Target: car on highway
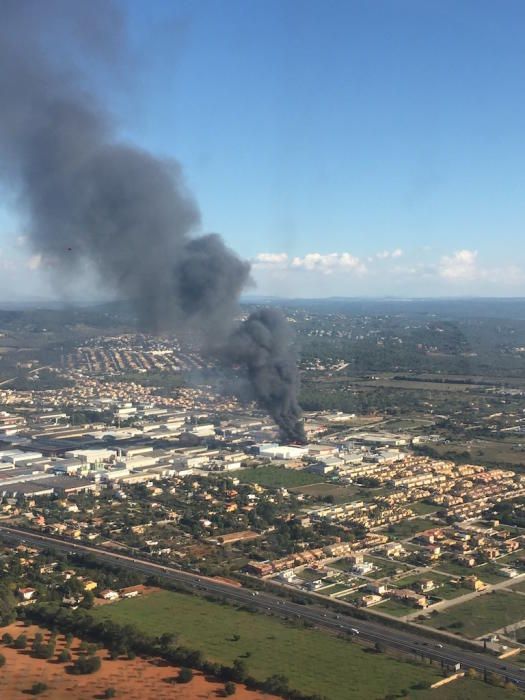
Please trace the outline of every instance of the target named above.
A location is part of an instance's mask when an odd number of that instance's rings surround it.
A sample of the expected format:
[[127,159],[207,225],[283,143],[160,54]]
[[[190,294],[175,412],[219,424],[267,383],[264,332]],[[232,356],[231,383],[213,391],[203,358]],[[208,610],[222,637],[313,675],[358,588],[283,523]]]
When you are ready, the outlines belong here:
[[350,633],[356,635],[360,634],[359,630],[356,628],[352,627],[351,629],[350,627]]

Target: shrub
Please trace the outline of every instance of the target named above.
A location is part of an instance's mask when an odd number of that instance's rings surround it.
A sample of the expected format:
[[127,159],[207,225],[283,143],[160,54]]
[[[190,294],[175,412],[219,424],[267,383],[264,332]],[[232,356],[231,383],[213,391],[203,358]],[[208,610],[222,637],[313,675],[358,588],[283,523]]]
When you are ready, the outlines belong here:
[[178,683],[190,683],[193,678],[193,670],[187,667],[182,667],[184,668],[181,668],[178,675],[177,680]]
[[60,653],[58,657],[58,661],[62,663],[66,663],[70,661],[71,661],[71,655],[68,649],[64,648]]
[[85,675],[93,673],[99,670],[101,666],[101,661],[99,656],[80,656],[75,662],[71,669],[71,673],[75,675]]
[[14,647],[17,649],[25,649],[27,645],[27,636],[24,634],[20,634],[14,641]]
[[231,696],[235,694],[236,690],[236,686],[234,682],[230,681],[228,681],[227,683],[226,681],[224,688],[224,692],[225,696]]

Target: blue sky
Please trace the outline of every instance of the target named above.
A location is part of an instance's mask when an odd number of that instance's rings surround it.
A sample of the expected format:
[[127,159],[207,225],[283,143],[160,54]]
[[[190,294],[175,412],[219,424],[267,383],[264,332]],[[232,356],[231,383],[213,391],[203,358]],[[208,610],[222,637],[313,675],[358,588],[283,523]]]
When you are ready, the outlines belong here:
[[[137,61],[126,77],[126,89],[107,95],[121,125],[121,134],[155,152],[179,159],[203,214],[203,230],[219,232],[240,255],[252,259],[259,292],[297,296],[332,295],[525,295],[525,254],[522,243],[525,220],[525,43],[523,39],[525,5],[520,1],[374,0],[222,0],[174,1],[122,0]],[[1,249],[6,261],[25,256],[23,238],[13,247],[13,234],[23,235],[14,214],[0,213]],[[26,252],[34,290],[45,284],[30,250]]]

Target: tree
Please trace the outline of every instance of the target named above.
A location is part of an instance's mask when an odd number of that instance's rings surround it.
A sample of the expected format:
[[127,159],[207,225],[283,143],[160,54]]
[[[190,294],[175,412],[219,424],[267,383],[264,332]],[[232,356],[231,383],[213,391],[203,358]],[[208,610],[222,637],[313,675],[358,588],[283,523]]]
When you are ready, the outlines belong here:
[[161,635],[159,639],[159,643],[162,649],[168,648],[168,647],[176,642],[176,635],[172,633],[166,632]]
[[86,591],[84,595],[83,599],[80,604],[80,607],[86,609],[91,609],[94,605],[95,597],[92,591]]
[[0,668],[4,666],[6,662],[6,659],[4,655],[2,654],[0,654]]
[[104,693],[103,697],[107,699],[112,698],[114,698],[116,696],[116,692],[115,688],[111,687],[108,687],[104,692]]
[[182,667],[179,672],[177,679],[177,683],[190,683],[193,678],[193,670],[187,667]]
[[80,656],[75,662],[71,669],[71,673],[75,675],[85,675],[93,673],[99,670],[101,666],[101,660],[99,656]]
[[58,657],[58,661],[62,663],[66,663],[70,661],[71,661],[71,654],[67,648],[64,648],[60,653]]
[[0,626],[4,626],[13,623],[16,618],[16,604],[17,602],[13,592],[6,583],[5,584],[0,585]]
[[226,681],[224,688],[224,692],[225,696],[231,696],[235,694],[236,692],[236,686],[234,682],[230,681],[228,681],[227,683]]
[[246,664],[243,660],[239,659],[235,659],[233,663],[232,672],[232,679],[237,682],[241,683],[245,680],[248,670]]
[[3,634],[2,639],[2,643],[6,645],[10,645],[13,644],[13,637],[9,632],[8,634],[7,632]]
[[289,682],[288,678],[283,675],[276,674],[269,677],[264,681],[263,686],[263,690],[268,693],[278,695],[285,696],[289,691]]
[[14,647],[21,650],[25,649],[27,646],[27,636],[24,634],[20,634],[14,641]]

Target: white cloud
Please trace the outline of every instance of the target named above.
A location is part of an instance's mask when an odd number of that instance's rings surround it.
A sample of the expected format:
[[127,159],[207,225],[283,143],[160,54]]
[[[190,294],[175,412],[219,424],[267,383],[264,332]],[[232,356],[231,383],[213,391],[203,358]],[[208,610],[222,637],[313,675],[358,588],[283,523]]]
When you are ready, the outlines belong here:
[[381,251],[377,253],[375,257],[380,260],[385,260],[390,258],[395,259],[401,257],[403,253],[402,249],[398,248],[392,251],[386,250]]
[[459,293],[511,295],[523,289],[525,284],[525,268],[518,264],[489,264],[480,258],[477,251],[463,248],[435,257],[420,249],[409,253],[398,247],[374,253],[366,257],[359,257],[347,252],[320,253],[312,252],[293,257],[285,253],[260,253],[252,261],[258,282],[267,291],[275,292],[282,289],[285,295],[298,293],[309,294],[316,290],[323,295],[381,294],[426,295]]
[[347,252],[323,254],[317,253],[308,253],[302,257],[298,256],[290,259],[286,253],[259,253],[252,262],[255,269],[292,270],[301,270],[310,272],[315,271],[325,274],[330,274],[336,271],[352,270],[359,273],[366,272],[366,267],[362,261],[357,257]]
[[333,253],[328,254],[310,253],[302,257],[294,257],[291,263],[292,268],[310,271],[318,271],[324,274],[330,274],[335,271],[350,270],[360,273],[366,272],[366,267],[358,258],[347,252]]
[[253,261],[253,266],[256,268],[283,268],[287,266],[288,262],[288,255],[285,253],[259,253]]
[[455,252],[449,256],[443,256],[438,267],[438,273],[444,278],[456,281],[467,281],[476,279],[484,276],[484,272],[478,268],[477,261],[477,251],[464,249]]

